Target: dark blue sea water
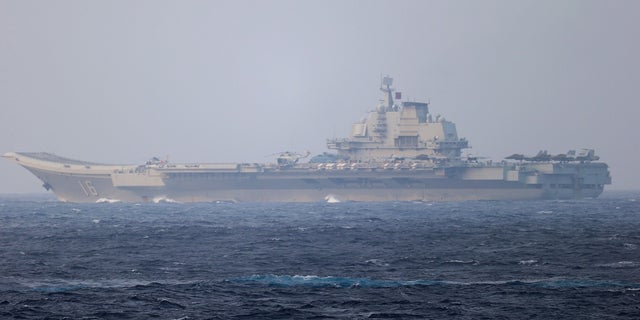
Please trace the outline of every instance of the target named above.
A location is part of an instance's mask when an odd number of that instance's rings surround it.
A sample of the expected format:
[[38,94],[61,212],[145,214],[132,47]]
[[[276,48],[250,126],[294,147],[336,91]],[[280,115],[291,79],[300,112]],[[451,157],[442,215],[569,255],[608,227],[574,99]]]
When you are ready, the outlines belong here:
[[235,204],[215,203],[189,204],[97,204],[87,205],[62,203],[46,198],[0,196],[0,319],[359,319],[382,318],[415,319],[640,319],[640,193],[608,193],[596,200],[566,201],[484,201],[437,203]]

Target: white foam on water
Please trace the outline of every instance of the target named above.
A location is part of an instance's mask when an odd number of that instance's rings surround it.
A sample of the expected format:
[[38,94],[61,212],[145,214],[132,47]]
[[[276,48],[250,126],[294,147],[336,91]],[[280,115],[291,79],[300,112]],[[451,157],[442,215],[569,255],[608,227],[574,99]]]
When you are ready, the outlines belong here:
[[159,197],[154,197],[152,201],[155,203],[181,203],[173,199],[169,198],[165,196],[157,196]]
[[476,260],[463,260],[451,259],[453,260],[448,260],[443,263],[456,264],[465,264],[476,265],[480,264],[480,262]]
[[383,260],[379,259],[368,259],[370,260],[366,260],[365,263],[374,265],[378,266],[382,266],[385,267],[390,265]]
[[234,279],[231,281],[250,282],[268,285],[287,286],[327,286],[341,288],[366,287],[398,287],[422,285],[426,285],[431,286],[435,285],[458,286],[489,285],[508,286],[517,285],[538,286],[548,288],[575,288],[584,287],[623,288],[626,290],[640,290],[640,284],[636,283],[629,283],[612,280],[600,280],[555,278],[533,279],[518,279],[487,281],[472,281],[466,282],[456,281],[420,279],[416,280],[381,280],[366,278],[354,278],[334,276],[327,276],[323,277],[315,275],[277,275],[270,274],[266,275],[256,275]]
[[600,267],[619,268],[634,268],[638,266],[638,263],[633,261],[619,261],[617,262],[595,265]]
[[328,203],[340,203],[341,201],[338,197],[332,194],[328,194],[330,195],[325,196],[325,201]]
[[98,198],[100,199],[96,200],[96,203],[117,203],[121,202],[121,200],[108,198]]

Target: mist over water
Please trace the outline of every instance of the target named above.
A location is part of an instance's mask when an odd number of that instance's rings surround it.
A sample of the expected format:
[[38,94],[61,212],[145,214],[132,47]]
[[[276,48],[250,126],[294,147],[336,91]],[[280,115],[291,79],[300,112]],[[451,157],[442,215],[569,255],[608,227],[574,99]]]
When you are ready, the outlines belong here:
[[108,203],[86,205],[63,203],[40,198],[0,197],[0,271],[0,318],[148,318],[191,319],[206,318],[229,319],[322,318],[355,319],[384,318],[431,319],[454,318],[489,318],[634,319],[640,317],[640,219],[639,193],[613,192],[595,200],[567,201],[480,201],[437,203],[381,203],[239,204],[211,203],[189,204],[162,203],[136,204]]

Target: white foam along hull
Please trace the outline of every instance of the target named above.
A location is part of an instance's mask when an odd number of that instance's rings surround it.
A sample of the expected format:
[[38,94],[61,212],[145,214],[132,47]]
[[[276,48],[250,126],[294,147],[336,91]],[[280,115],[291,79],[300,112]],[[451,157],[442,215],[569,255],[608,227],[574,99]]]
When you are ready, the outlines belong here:
[[111,165],[97,164],[67,159],[44,153],[7,153],[4,157],[20,164],[41,180],[46,188],[50,190],[62,201],[85,203],[112,201],[135,202],[167,201],[188,202],[230,201],[237,202],[315,202],[326,201],[327,197],[340,201],[453,201],[476,200],[519,200],[595,198],[601,194],[605,184],[611,183],[606,163],[584,163],[562,164],[552,163],[527,165],[526,170],[511,164],[501,166],[404,169],[365,168],[356,170],[326,170],[314,168],[311,164],[289,168],[270,167],[266,165],[216,164],[159,166]]

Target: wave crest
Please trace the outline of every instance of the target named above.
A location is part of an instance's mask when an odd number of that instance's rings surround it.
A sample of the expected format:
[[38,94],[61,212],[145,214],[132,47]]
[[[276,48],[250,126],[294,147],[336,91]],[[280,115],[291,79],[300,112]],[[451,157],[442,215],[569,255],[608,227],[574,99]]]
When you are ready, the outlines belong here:
[[366,278],[357,278],[330,276],[323,277],[312,275],[254,275],[232,279],[231,281],[239,283],[268,285],[266,286],[289,287],[303,286],[318,287],[352,288],[356,287],[371,288],[388,288],[412,286],[437,286],[435,285],[450,286],[488,285],[501,286],[519,286],[517,285],[540,287],[548,289],[571,288],[610,288],[633,290],[640,290],[640,283],[628,283],[610,280],[571,279],[557,278],[529,280],[512,280],[490,281],[465,282],[438,280],[427,280],[423,279],[415,280],[378,280]]

